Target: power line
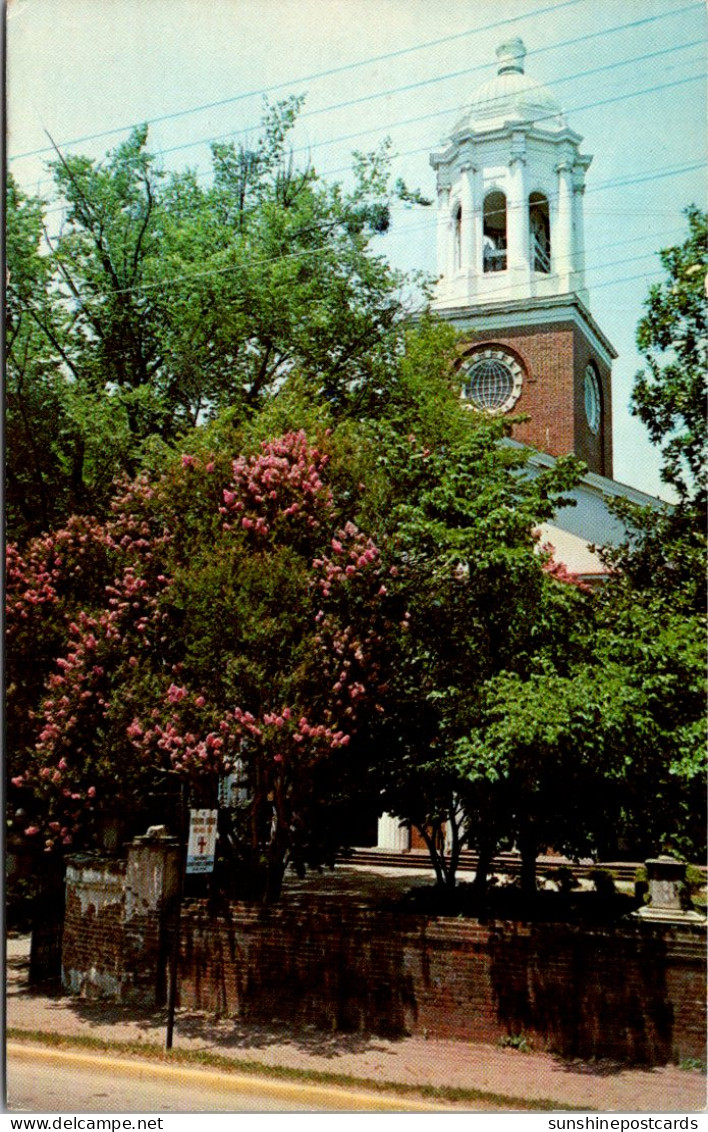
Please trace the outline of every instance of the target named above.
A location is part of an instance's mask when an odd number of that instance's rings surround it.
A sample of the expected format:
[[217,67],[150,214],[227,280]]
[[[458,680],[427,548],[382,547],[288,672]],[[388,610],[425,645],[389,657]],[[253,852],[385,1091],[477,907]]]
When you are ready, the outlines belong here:
[[[362,60],[345,64],[296,79],[289,80],[263,88],[246,92],[223,99],[148,119],[146,124],[153,124],[216,108],[254,97],[339,74],[364,66],[375,64],[448,43],[514,23],[526,17],[520,15],[456,33],[437,39]],[[127,126],[118,127],[58,143],[66,147],[127,131],[145,123],[133,123]],[[535,16],[557,11],[577,4],[581,0],[564,0],[536,11]],[[53,151],[51,146],[13,155],[9,161]]]
[[[100,132],[59,143],[61,148],[125,132],[141,124],[155,124],[190,114],[243,100],[261,93],[267,93],[381,61],[499,27],[524,17],[514,17],[513,21],[501,21],[447,37],[355,63],[347,64],[300,79],[276,84],[262,91],[252,91],[205,105],[148,119],[144,122]],[[533,52],[534,56],[669,18],[703,6],[693,3],[673,11],[635,20],[610,28],[592,32],[540,47]],[[462,70],[424,80],[398,88],[391,88],[355,99],[305,112],[300,117],[315,116],[420,87],[488,69],[489,63],[483,63]],[[563,82],[625,64],[621,61],[564,78],[556,81]],[[12,161],[53,151],[49,146],[14,155],[7,160]],[[208,143],[216,138],[207,138],[166,149],[161,153],[167,153]],[[580,2],[580,0],[564,0],[563,3],[539,10],[536,14],[553,11]],[[223,136],[227,137],[248,133],[252,126]],[[664,49],[653,54],[660,54],[673,49]]]
[[[586,110],[666,90],[707,78],[706,71],[696,75],[661,84],[655,84],[637,91],[623,92],[618,95],[569,108],[564,114],[569,115]],[[558,117],[558,112],[550,112],[525,121],[527,125],[537,125],[544,121]],[[319,175],[322,179],[351,171],[347,165],[334,169],[322,171]],[[430,147],[427,145],[398,153],[397,158],[411,156],[430,151]],[[63,211],[65,206],[59,205],[53,208],[47,209],[45,215],[53,215]],[[594,191],[600,186],[592,186],[587,192]],[[208,175],[210,170],[196,175],[200,176]],[[606,183],[606,185],[614,184],[613,180]]]
[[[404,93],[421,86],[437,83],[479,71],[488,69],[489,63],[483,63],[461,71],[447,73],[398,88],[390,88],[354,99],[304,112],[298,116],[298,121],[310,117],[320,115],[399,93]],[[703,38],[651,52],[591,68],[587,70],[564,76],[554,80],[554,86],[622,67],[691,48],[695,46],[703,46]],[[537,55],[563,47],[601,37],[614,32],[630,29],[640,25],[655,22],[697,6],[692,4],[685,9],[678,9],[674,12],[651,17],[647,17],[608,29],[585,34],[539,48],[534,54]],[[250,133],[256,127],[247,127],[222,135],[213,136],[157,150],[155,155],[163,157],[168,154],[210,143],[226,138],[236,138]],[[459,112],[459,104],[445,109],[376,127],[379,132]],[[371,128],[315,143],[311,146],[295,148],[293,154],[338,144],[372,133]],[[31,152],[33,154],[53,151],[53,146]],[[586,109],[587,105],[566,110],[565,114],[572,113],[579,109]],[[212,170],[204,170],[196,174],[201,177],[209,175]],[[32,155],[28,153],[17,155],[9,160]],[[77,144],[78,142],[59,143],[65,145]],[[104,136],[97,133],[93,138]],[[107,131],[113,133],[118,131]]]
[[[321,248],[309,249],[249,261],[245,263],[229,264],[219,268],[208,268],[203,271],[189,272],[153,283],[142,283],[129,287],[112,290],[111,295],[127,294],[135,292],[143,292],[162,288],[171,283],[177,283],[230,273],[236,271],[299,259],[322,254],[331,250],[328,245]],[[624,180],[621,184],[631,184],[634,180],[645,181],[683,173],[705,165],[706,161],[686,166],[669,168],[660,172],[630,180]],[[616,263],[632,262],[647,257],[647,254],[622,260]],[[602,264],[586,269],[590,272],[604,269],[612,264]],[[428,227],[428,224],[420,226],[421,230]],[[607,181],[603,187],[607,187]]]
[[[618,95],[569,108],[563,113],[567,115],[594,108],[608,105],[618,102],[672,88],[707,78],[706,71],[696,75],[662,84],[657,84],[638,91],[624,92]],[[536,125],[549,119],[558,118],[559,111],[555,111],[524,120],[524,125]],[[399,153],[398,157],[412,156],[429,151],[430,147],[428,145]],[[320,175],[325,177],[348,171],[348,167],[340,167],[336,169],[323,171]]]
[[[423,86],[461,77],[477,70],[487,69],[489,64],[485,64],[435,77],[396,88],[389,88],[384,91],[304,112],[298,116],[298,121],[395,94],[404,93]],[[702,45],[706,42],[702,38],[696,40],[606,64],[559,78],[554,80],[554,86],[633,64]],[[248,127],[217,137],[209,137],[161,149],[156,152],[161,156],[206,144],[225,138],[234,138],[248,134],[252,128]],[[375,127],[379,132],[459,112],[457,106]],[[342,143],[372,132],[368,129],[363,131],[315,143],[311,146],[294,149],[294,153]],[[584,39],[594,38],[604,33],[597,32],[553,45],[553,49]],[[545,47],[538,51],[548,51],[551,47]],[[483,100],[479,105],[485,105]]]

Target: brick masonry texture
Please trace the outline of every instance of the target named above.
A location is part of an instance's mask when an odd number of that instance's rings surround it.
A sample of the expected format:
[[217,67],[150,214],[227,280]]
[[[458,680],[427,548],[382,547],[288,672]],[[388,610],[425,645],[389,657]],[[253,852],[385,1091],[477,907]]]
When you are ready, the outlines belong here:
[[[513,428],[515,439],[556,457],[573,453],[586,462],[590,471],[612,477],[612,431],[610,371],[580,329],[572,322],[526,327],[515,327],[489,335],[483,334],[470,345],[473,352],[487,347],[502,346],[515,355],[525,374],[522,392],[513,410],[515,414],[528,416],[530,420]],[[593,435],[587,424],[584,405],[584,379],[587,363],[594,361],[600,381],[602,405],[602,425],[599,435]]]
[[[323,893],[290,894],[273,910],[236,903],[220,907],[218,913],[204,901],[186,901],[181,914],[180,1006],[236,1018],[244,1023],[264,1021],[394,1037],[406,1034],[495,1044],[506,1036],[527,1036],[538,1050],[549,1050],[570,1058],[603,1058],[654,1065],[705,1056],[705,927],[693,924],[663,924],[629,920],[591,929],[568,925],[486,922],[404,913],[366,901]],[[64,983],[69,992],[153,1005],[163,1000],[165,968],[164,909],[137,908],[126,918],[126,901],[119,891],[125,879],[116,862],[106,866],[102,887],[95,862],[88,871],[75,868],[67,876],[67,911],[63,948]]]
[[358,904],[329,904],[323,899],[307,899],[268,912],[233,904],[227,914],[212,918],[202,904],[186,907],[182,924],[181,1005],[250,1020],[277,1020],[332,1030],[371,1032],[386,1036],[409,1034],[495,1043],[506,1036],[527,1035],[538,1049],[548,1049],[568,1057],[603,1058],[653,1064],[704,1056],[705,1026],[703,991],[705,981],[704,934],[701,929],[631,922],[590,930],[555,924],[484,923],[380,911]]

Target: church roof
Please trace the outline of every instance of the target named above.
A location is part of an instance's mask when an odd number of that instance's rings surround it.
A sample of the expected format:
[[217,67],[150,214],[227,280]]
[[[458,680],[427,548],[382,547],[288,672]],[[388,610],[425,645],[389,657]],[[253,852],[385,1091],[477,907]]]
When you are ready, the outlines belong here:
[[508,123],[535,123],[542,129],[552,131],[567,129],[567,125],[562,108],[550,90],[524,73],[524,62],[526,51],[522,40],[517,38],[500,45],[496,52],[499,62],[497,75],[479,86],[463,116],[456,124],[453,133],[468,129],[478,132],[502,128]]

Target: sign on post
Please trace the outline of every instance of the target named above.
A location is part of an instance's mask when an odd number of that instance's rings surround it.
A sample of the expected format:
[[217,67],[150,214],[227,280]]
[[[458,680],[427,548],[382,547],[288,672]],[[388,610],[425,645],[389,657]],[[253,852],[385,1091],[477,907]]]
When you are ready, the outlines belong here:
[[201,810],[190,810],[189,836],[187,849],[186,874],[203,874],[210,873],[214,870],[215,851],[217,828],[217,809],[203,809]]

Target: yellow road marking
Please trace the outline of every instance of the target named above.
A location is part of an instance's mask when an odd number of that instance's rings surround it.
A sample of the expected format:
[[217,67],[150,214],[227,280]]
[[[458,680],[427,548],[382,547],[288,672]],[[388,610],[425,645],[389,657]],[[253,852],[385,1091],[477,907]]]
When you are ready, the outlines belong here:
[[331,1107],[347,1111],[442,1112],[449,1106],[383,1093],[375,1093],[343,1086],[279,1080],[264,1076],[189,1067],[178,1064],[171,1065],[145,1060],[48,1048],[9,1041],[6,1046],[7,1056],[27,1060],[40,1060],[93,1069],[97,1068],[142,1077],[150,1076],[164,1080],[180,1081],[186,1084],[199,1084],[242,1093],[254,1093],[270,1095],[274,1098],[288,1099],[303,1104],[327,1104]]

